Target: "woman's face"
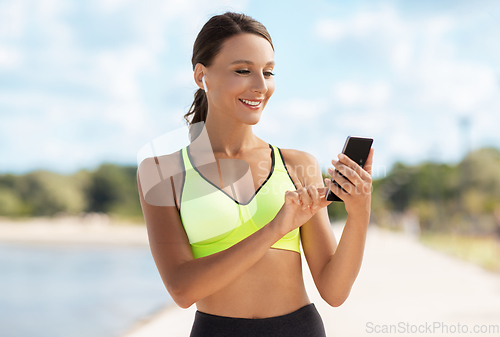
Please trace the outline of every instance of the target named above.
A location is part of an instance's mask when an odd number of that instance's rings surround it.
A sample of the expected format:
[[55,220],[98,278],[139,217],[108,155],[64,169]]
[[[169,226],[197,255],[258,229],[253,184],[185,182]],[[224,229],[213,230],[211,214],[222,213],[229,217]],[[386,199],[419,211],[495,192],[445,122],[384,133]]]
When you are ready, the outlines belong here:
[[269,42],[265,39],[254,34],[245,33],[231,37],[225,41],[220,51],[215,57],[211,65],[206,72],[206,79],[208,90],[209,114],[213,112],[221,113],[228,117],[235,118],[246,124],[255,124],[259,121],[261,113],[275,89],[274,79],[272,73],[274,66],[274,52]]

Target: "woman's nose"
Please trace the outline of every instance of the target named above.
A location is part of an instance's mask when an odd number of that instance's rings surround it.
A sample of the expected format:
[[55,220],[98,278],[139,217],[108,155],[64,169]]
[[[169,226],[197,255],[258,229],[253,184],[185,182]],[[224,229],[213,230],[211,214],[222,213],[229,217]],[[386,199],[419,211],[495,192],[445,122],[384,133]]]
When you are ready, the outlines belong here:
[[259,93],[264,94],[268,91],[268,86],[267,88],[266,80],[264,77],[264,75],[260,74],[262,75],[256,75],[253,81],[252,86],[252,90]]

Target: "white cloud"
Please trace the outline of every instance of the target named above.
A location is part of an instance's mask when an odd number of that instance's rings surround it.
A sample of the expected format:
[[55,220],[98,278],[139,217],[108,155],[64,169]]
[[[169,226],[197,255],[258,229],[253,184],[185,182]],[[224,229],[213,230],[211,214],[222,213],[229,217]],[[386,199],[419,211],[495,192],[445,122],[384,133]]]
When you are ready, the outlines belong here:
[[358,83],[352,82],[345,82],[334,85],[333,92],[334,96],[342,105],[349,106],[355,105],[361,102],[363,98],[362,93],[363,90]]
[[193,91],[198,88],[194,80],[194,73],[191,67],[184,67],[186,68],[181,68],[177,69],[174,75],[171,79],[173,84],[174,83],[179,87],[187,87]]
[[302,121],[316,119],[320,117],[327,110],[328,106],[326,100],[321,99],[317,100],[304,99],[300,98],[293,98],[289,100],[288,99],[281,112],[282,117],[294,119],[298,121]]
[[[472,136],[477,144],[482,137],[499,133],[493,130],[500,121],[494,108],[500,106],[500,99],[498,83],[498,63],[487,62],[488,54],[474,58],[474,53],[469,53],[467,40],[460,40],[456,36],[474,36],[475,47],[491,45],[488,32],[471,34],[469,28],[483,23],[484,17],[479,15],[449,12],[445,15],[414,15],[406,17],[394,8],[386,7],[375,12],[359,12],[341,19],[329,18],[319,20],[315,27],[316,36],[338,48],[357,45],[356,53],[362,48],[367,60],[373,55],[386,60],[386,64],[377,63],[377,68],[383,69],[386,77],[382,82],[367,68],[362,69],[366,74],[361,76],[356,72],[352,74],[353,80],[349,79],[349,74],[333,85],[333,97],[346,110],[340,114],[345,117],[338,119],[344,128],[351,128],[384,140],[385,158],[402,159],[411,162],[416,158],[429,158],[446,161],[457,160],[462,153],[461,146],[463,142],[459,133],[458,118],[470,114],[474,131]],[[495,139],[500,144],[498,136],[488,136]],[[341,44],[349,39],[350,44]],[[482,44],[483,35],[487,36]]]
[[376,82],[366,85],[353,81],[343,81],[345,82],[336,83],[333,88],[333,94],[336,100],[342,105],[346,107],[354,107],[359,106],[372,107],[383,106],[387,104],[391,97],[392,90],[390,85],[383,81]]
[[416,78],[420,83],[420,97],[421,102],[427,104],[431,103],[439,104],[443,104],[454,111],[461,112],[466,112],[476,110],[479,105],[495,93],[497,85],[497,80],[495,72],[489,67],[485,65],[469,63],[465,63],[456,61],[443,62],[433,59],[421,63],[416,74]]
[[289,99],[285,102],[272,98],[262,113],[261,119],[257,125],[253,126],[253,130],[255,134],[269,142],[274,143],[278,146],[281,144],[287,144],[286,147],[307,150],[304,146],[315,143],[319,141],[324,142],[324,139],[317,139],[322,136],[320,129],[325,120],[329,118],[326,114],[329,106],[328,100],[323,98],[317,99],[293,98]]
[[116,125],[120,125],[124,133],[131,134],[140,134],[144,130],[146,126],[146,122],[145,117],[147,112],[144,106],[140,104],[127,104],[126,102],[108,105],[105,110],[107,117],[108,121]]
[[320,19],[316,24],[314,29],[316,33],[320,38],[330,42],[339,40],[345,36],[347,32],[347,30],[345,26],[342,22],[330,19]]
[[22,64],[23,60],[23,54],[18,48],[14,48],[6,46],[0,46],[0,70],[5,69],[12,70],[18,68]]
[[24,33],[27,21],[26,12],[27,6],[27,2],[22,0],[18,0],[14,1],[8,1],[0,2],[0,40],[5,39],[11,39],[13,40],[21,37]]
[[[91,2],[89,10],[77,13],[79,2],[60,0],[45,0],[30,4],[21,0],[0,3],[0,69],[21,69],[13,75],[27,86],[0,93],[0,104],[2,111],[0,126],[3,138],[11,140],[2,149],[2,153],[19,154],[8,159],[8,167],[34,167],[47,166],[51,163],[61,167],[71,168],[86,166],[91,162],[129,158],[134,161],[135,153],[143,143],[154,138],[165,127],[181,121],[182,117],[168,111],[178,111],[179,107],[161,107],[163,113],[153,121],[151,114],[158,105],[152,108],[145,103],[144,75],[155,77],[156,82],[161,75],[174,73],[173,79],[165,76],[163,92],[192,82],[192,74],[181,82],[175,68],[178,63],[169,53],[186,54],[188,61],[196,34],[208,17],[224,10],[244,10],[248,1],[182,1],[178,0],[162,1],[130,1],[108,0]],[[74,14],[87,17],[92,23],[93,16],[118,18],[131,29],[123,33],[129,35],[117,37],[121,41],[119,46],[99,47],[89,47],[81,37],[92,40],[92,30],[82,31],[86,27],[76,25],[67,18]],[[172,43],[180,44],[182,50],[168,50]],[[88,141],[82,142],[81,138],[84,133],[89,133]],[[106,137],[106,142],[96,143],[104,133]],[[24,37],[36,43],[27,43]],[[26,137],[20,137],[20,130]],[[187,75],[187,69],[182,75]]]
[[43,35],[44,37],[42,41],[46,46],[46,48],[51,48],[63,45],[70,45],[74,42],[74,38],[70,23],[64,20],[64,15],[72,11],[74,6],[71,2],[63,0],[42,0],[40,1],[36,1],[33,9],[32,7],[33,12],[27,10],[26,16],[29,16],[38,31],[37,33]]
[[[395,70],[396,84],[408,84],[412,87],[413,103],[440,106],[444,105],[452,111],[461,112],[474,110],[494,93],[497,83],[495,71],[489,65],[460,60],[456,43],[449,35],[459,26],[459,18],[448,16],[438,16],[422,18],[404,19],[394,8],[386,7],[378,11],[357,13],[353,16],[340,20],[324,19],[319,21],[316,26],[318,36],[330,42],[338,42],[341,38],[362,39],[375,39],[378,51],[385,52],[392,68]],[[363,104],[385,104],[390,98],[392,90],[386,85],[380,85],[375,88],[364,87],[357,83],[345,82],[336,85],[334,91],[336,97],[345,106],[353,106]]]
[[131,3],[133,1],[131,0],[97,0],[99,1],[94,1],[92,2],[93,6],[101,12],[106,13],[110,13],[118,10]]
[[344,38],[363,38],[376,36],[379,37],[396,36],[407,30],[406,24],[399,16],[395,9],[389,6],[385,6],[379,10],[371,12],[366,11],[357,13],[351,17],[341,19],[325,18],[319,19],[316,23],[313,30],[316,36],[329,42],[337,42]]
[[413,44],[407,41],[396,43],[392,49],[391,56],[391,60],[393,65],[396,70],[401,71],[408,68],[413,60],[414,48]]
[[212,1],[198,0],[167,0],[163,1],[153,0],[138,1],[124,0],[97,0],[92,2],[92,6],[97,12],[109,15],[119,11],[131,14],[127,19],[134,32],[143,43],[151,50],[157,52],[161,51],[169,47],[167,46],[168,36],[175,36],[182,33],[181,45],[186,50],[190,50],[197,33],[205,21],[211,16],[225,10],[232,10],[239,11],[244,10],[247,6],[248,0],[242,0],[233,1],[229,0],[216,0]]
[[94,81],[94,85],[99,86],[101,90],[107,93],[111,99],[132,101],[140,99],[140,90],[138,80],[138,75],[157,66],[152,54],[146,49],[144,49],[139,46],[132,46],[122,50],[118,50],[99,52],[95,56]]

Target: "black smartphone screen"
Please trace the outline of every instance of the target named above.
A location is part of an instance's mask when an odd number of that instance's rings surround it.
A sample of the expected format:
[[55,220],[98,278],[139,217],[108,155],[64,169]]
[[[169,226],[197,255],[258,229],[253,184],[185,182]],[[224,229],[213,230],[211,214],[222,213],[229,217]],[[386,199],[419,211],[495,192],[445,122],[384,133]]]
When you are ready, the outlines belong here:
[[[353,137],[349,136],[347,139],[342,152],[344,154],[361,166],[363,168],[365,164],[370,151],[371,146],[373,142],[373,138]],[[326,199],[328,201],[342,201],[339,197],[329,190]],[[333,183],[340,187],[335,181]]]

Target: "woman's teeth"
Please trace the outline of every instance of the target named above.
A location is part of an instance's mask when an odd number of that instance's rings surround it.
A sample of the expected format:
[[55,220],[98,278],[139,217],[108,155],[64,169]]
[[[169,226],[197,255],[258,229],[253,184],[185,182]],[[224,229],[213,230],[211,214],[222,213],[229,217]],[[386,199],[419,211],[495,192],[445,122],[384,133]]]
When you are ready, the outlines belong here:
[[258,101],[249,101],[244,99],[240,99],[240,101],[244,102],[244,103],[252,106],[256,106],[260,104],[262,102]]

